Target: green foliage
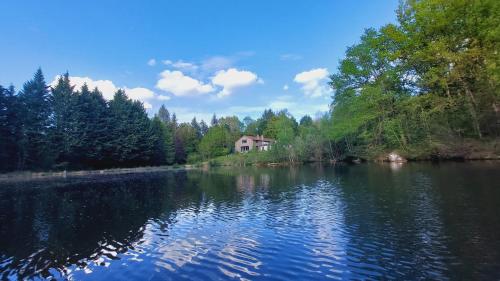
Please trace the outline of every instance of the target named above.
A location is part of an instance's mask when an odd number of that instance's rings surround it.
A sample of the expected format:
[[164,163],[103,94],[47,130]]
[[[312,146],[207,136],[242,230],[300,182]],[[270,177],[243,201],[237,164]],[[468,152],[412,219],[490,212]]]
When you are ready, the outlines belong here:
[[49,100],[50,94],[41,69],[38,69],[32,79],[24,84],[22,89],[18,96],[21,110],[19,118],[22,124],[22,129],[21,136],[19,140],[20,150],[20,157],[18,167],[22,169],[37,169],[50,167],[52,162],[49,142],[47,138],[48,130],[50,124],[49,119],[51,112],[51,104]]
[[[213,162],[226,164],[232,161],[238,165],[285,162],[320,161],[351,156],[375,157],[384,151],[396,150],[405,155],[419,157],[442,151],[444,147],[460,142],[469,144],[486,143],[497,143],[500,132],[500,72],[498,66],[500,59],[500,2],[493,0],[472,1],[460,0],[403,0],[397,12],[398,23],[365,30],[358,43],[348,48],[336,72],[330,78],[329,84],[335,92],[329,114],[314,120],[307,115],[300,119],[300,126],[286,110],[277,113],[267,108],[257,120],[245,116],[242,123],[236,116],[218,118],[213,114],[210,129],[204,121],[198,122],[195,118],[189,123],[179,123],[175,114],[162,105],[154,119],[149,118],[140,102],[130,100],[124,91],[119,90],[111,101],[107,102],[97,88],[91,91],[85,84],[80,90],[71,86],[68,74],[62,75],[52,89],[47,86],[41,70],[37,70],[33,78],[16,94],[14,89],[0,87],[0,170],[66,168],[91,168],[192,163],[217,157]],[[242,135],[262,135],[276,140],[269,151],[230,155],[236,140]],[[458,150],[464,150],[463,146],[457,145]]]
[[21,109],[19,101],[15,95],[15,91],[14,87],[4,88],[0,86],[0,171],[11,171],[19,168],[20,148],[19,140],[21,139],[22,127],[20,120]]
[[331,76],[330,84],[335,91],[333,103],[332,122],[329,135],[336,145],[342,147],[343,154],[366,152],[378,147],[410,152],[416,146],[466,137],[471,138],[498,137],[499,129],[498,98],[498,70],[494,61],[498,62],[499,6],[498,1],[425,0],[403,2],[398,12],[399,25],[387,25],[378,30],[368,29],[362,37],[360,43],[348,48],[345,58],[341,62],[337,73]]
[[199,144],[198,148],[200,153],[204,159],[208,159],[219,156],[228,154],[231,150],[234,145],[229,130],[224,126],[217,125],[210,128]]
[[110,157],[117,165],[124,166],[132,166],[147,165],[153,159],[155,139],[153,133],[151,123],[141,103],[137,101],[133,101],[128,98],[123,90],[118,90],[115,94],[113,100],[109,101],[110,117],[112,126],[109,133],[112,147],[109,151]]
[[286,111],[282,111],[277,114],[271,117],[269,121],[267,121],[267,125],[264,134],[265,136],[276,139],[280,145],[289,145],[292,141],[297,131],[298,124],[294,118]]
[[168,110],[166,109],[165,105],[162,105],[159,110],[157,116],[160,120],[161,121],[165,124],[169,124],[171,120],[170,119],[170,114]]

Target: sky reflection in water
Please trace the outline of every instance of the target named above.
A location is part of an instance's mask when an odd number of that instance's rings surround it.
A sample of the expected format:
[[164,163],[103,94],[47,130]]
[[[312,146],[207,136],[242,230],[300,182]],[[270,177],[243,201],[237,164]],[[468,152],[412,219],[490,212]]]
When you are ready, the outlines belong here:
[[313,166],[282,168],[219,169],[207,171],[180,171],[170,173],[127,177],[110,181],[102,180],[78,179],[48,184],[44,182],[0,187],[0,279],[47,278],[86,280],[196,280],[219,279],[283,280],[340,279],[500,279],[500,220],[497,214],[500,203],[500,175],[497,162],[478,163],[408,164],[401,166],[379,165],[337,166],[333,167]]

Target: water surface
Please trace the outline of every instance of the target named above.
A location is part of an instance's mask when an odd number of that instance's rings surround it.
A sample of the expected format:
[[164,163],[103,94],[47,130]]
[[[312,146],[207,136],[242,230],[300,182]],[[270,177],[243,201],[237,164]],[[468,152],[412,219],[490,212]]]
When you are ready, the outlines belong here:
[[474,162],[472,163],[410,164],[399,166],[368,164],[349,166],[306,166],[287,168],[254,168],[181,171],[106,179],[92,180],[72,180],[0,186],[0,279],[42,279],[46,278],[84,280],[287,280],[368,279],[500,280],[500,166],[498,162]]

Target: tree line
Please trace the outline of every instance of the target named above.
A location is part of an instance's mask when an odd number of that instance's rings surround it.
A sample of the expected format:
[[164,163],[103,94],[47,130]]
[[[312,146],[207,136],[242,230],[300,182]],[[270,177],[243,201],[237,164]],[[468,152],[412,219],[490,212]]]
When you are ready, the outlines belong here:
[[153,118],[149,118],[141,102],[129,99],[124,90],[118,90],[108,102],[97,88],[91,89],[85,84],[78,90],[71,84],[68,73],[61,75],[53,86],[47,85],[42,70],[38,69],[31,80],[27,81],[17,93],[13,86],[7,88],[0,86],[0,171],[28,170],[97,169],[106,168],[163,165],[194,163],[234,152],[234,142],[243,134],[264,134],[270,137],[277,137],[284,124],[278,124],[286,119],[296,132],[298,123],[287,113],[276,114],[270,110],[266,110],[261,118],[255,121],[248,117],[242,122],[235,116],[217,118],[214,113],[210,124],[194,119],[190,122],[178,122],[176,115],[162,105]]
[[[288,156],[293,142],[293,151],[305,146],[310,147],[317,139],[319,128],[315,128],[312,120],[308,115],[301,119],[300,124],[286,110],[274,112],[270,109],[264,111],[261,117],[256,120],[246,116],[241,122],[237,116],[218,117],[214,114],[209,124],[193,118],[191,122],[178,122],[176,115],[162,105],[153,118],[149,118],[141,102],[129,99],[124,90],[118,90],[108,102],[97,88],[91,89],[85,84],[78,90],[71,84],[68,73],[61,75],[53,86],[47,85],[42,70],[38,69],[31,80],[27,81],[17,93],[13,86],[7,88],[0,86],[0,171],[30,170],[95,169],[123,167],[166,165],[194,163],[233,153],[235,141],[243,135],[262,135],[279,140],[272,154],[283,160],[295,159]],[[305,141],[301,147],[297,142],[302,137]]]
[[218,118],[214,115],[209,125],[194,118],[191,122],[179,123],[175,115],[162,106],[152,119],[148,117],[141,102],[130,100],[123,90],[118,90],[111,101],[106,101],[98,89],[90,89],[85,85],[79,90],[70,85],[69,74],[62,75],[53,88],[46,85],[41,69],[17,93],[13,87],[0,87],[0,171],[18,170],[96,168],[193,163],[231,154],[234,148],[234,142],[242,135],[263,135],[278,140],[269,152],[248,155],[257,161],[270,162],[290,162],[332,160],[355,156],[373,158],[390,150],[396,150],[410,158],[426,157],[461,142],[493,143],[493,153],[499,153],[498,137],[500,133],[499,82],[500,2],[492,0],[474,1],[452,0],[403,0],[397,11],[398,23],[367,29],[358,43],[348,48],[335,73],[331,75],[329,84],[334,91],[330,112],[314,120],[306,115],[298,121],[285,109],[280,111],[265,110],[257,120],[247,117],[240,121],[236,115]]
[[488,141],[497,139],[500,133],[499,84],[500,72],[498,66],[500,45],[500,2],[492,0],[477,1],[447,0],[408,0],[401,3],[397,11],[398,23],[386,25],[378,29],[367,29],[358,43],[348,48],[344,59],[340,61],[337,73],[331,76],[330,86],[336,91],[333,98],[332,125],[329,138],[342,148],[344,152],[365,155],[370,155],[386,149],[396,149],[415,157],[439,152],[440,147],[447,146],[466,140]]
[[70,83],[68,74],[62,75],[53,88],[46,84],[42,71],[38,68],[33,78],[24,84],[17,94],[13,86],[6,88],[0,86],[0,169],[4,171],[25,170],[123,167],[166,164],[168,160],[165,156],[167,152],[163,148],[165,133],[163,126],[157,120],[148,118],[141,102],[130,100],[123,90],[118,90],[111,101],[106,101],[98,89],[90,89],[85,85],[80,89],[75,89]]

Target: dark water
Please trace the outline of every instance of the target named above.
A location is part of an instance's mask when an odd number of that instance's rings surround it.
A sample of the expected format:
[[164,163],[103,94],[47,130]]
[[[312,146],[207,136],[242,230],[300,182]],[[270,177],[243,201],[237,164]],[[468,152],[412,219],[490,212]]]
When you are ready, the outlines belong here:
[[106,182],[42,182],[19,186],[1,186],[0,191],[0,279],[40,279],[47,278],[85,280],[265,280],[386,279],[407,280],[421,279],[444,280],[500,280],[500,162],[475,162],[475,163],[413,164],[398,166],[367,164],[355,166],[320,167],[224,169],[207,171],[183,171],[137,177],[128,177]]

